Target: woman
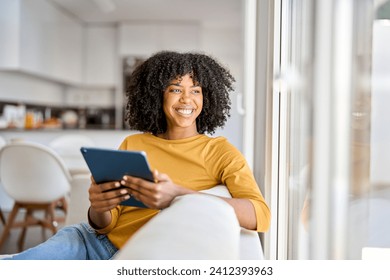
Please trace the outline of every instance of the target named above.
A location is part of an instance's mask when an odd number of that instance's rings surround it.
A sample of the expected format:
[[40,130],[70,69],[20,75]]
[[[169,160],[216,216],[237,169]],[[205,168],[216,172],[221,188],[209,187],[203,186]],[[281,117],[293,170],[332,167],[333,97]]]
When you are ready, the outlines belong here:
[[[130,78],[127,94],[127,111],[126,120],[130,128],[143,133],[128,136],[118,148],[125,150],[143,150],[147,152],[148,159],[154,172],[155,183],[125,175],[120,182],[111,182],[99,185],[92,181],[89,191],[90,207],[88,213],[89,224],[84,223],[63,228],[54,236],[42,244],[17,255],[14,259],[111,259],[132,235],[162,209],[168,207],[175,197],[208,189],[220,184],[226,185],[233,198],[222,198],[233,207],[241,226],[250,230],[265,231],[269,228],[270,216],[269,209],[244,158],[239,151],[223,137],[211,138],[204,133],[214,134],[216,128],[223,126],[229,116],[230,104],[229,93],[235,78],[215,60],[205,54],[172,52],[164,51],[155,54],[135,69]],[[118,205],[131,196],[141,201],[150,208],[138,208]],[[128,188],[118,188],[122,185]]]

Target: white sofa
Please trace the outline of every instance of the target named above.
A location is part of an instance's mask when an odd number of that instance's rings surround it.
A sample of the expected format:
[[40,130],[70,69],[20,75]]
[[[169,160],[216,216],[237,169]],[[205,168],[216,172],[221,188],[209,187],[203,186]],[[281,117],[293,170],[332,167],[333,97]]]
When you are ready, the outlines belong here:
[[[195,194],[178,197],[172,202],[171,206],[163,210],[137,232],[116,255],[115,259],[121,260],[128,259],[175,259],[179,260],[202,259],[263,259],[263,253],[258,233],[254,231],[247,230],[240,227],[233,209],[230,205],[216,196],[222,196],[229,197],[230,195],[225,186],[218,186],[206,191],[202,194]],[[89,206],[88,191],[90,180],[90,175],[79,175],[74,178],[70,196],[68,215],[65,222],[67,225],[87,220],[86,212]]]

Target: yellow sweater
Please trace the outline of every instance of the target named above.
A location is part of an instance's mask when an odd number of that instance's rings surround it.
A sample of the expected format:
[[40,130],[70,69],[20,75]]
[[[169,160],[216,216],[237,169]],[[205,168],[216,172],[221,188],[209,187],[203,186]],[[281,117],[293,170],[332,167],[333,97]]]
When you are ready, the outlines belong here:
[[[270,222],[270,212],[248,165],[241,153],[223,137],[212,138],[205,135],[201,135],[179,140],[166,140],[147,133],[127,136],[118,149],[125,150],[145,150],[152,170],[156,169],[161,173],[166,173],[177,185],[198,191],[208,189],[220,184],[226,185],[233,198],[248,198],[252,203],[256,212],[257,222],[257,231],[262,232],[268,229]],[[121,248],[128,239],[143,225],[159,212],[157,210],[123,206],[118,206],[112,210],[112,223],[106,227],[97,231],[102,234],[107,234],[110,240],[117,248]]]

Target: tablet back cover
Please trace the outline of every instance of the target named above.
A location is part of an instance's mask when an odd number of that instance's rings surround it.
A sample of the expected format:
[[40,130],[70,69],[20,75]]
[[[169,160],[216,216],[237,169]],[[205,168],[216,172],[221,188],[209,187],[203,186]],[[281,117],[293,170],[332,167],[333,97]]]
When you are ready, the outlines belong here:
[[[154,181],[153,176],[146,158],[146,153],[142,151],[138,151],[116,150],[100,148],[86,147],[81,147],[80,150],[95,180],[98,184],[113,181],[120,181],[124,175],[128,175],[142,178],[149,181]],[[123,205],[147,208],[143,203],[132,197],[120,204]]]

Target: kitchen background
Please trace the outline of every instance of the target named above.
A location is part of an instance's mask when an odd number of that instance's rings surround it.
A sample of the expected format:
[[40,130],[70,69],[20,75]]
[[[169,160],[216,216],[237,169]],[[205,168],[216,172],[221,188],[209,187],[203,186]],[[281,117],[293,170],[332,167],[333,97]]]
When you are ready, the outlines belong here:
[[[0,130],[16,129],[123,129],[123,76],[135,60],[145,58],[157,51],[164,49],[183,51],[204,51],[214,56],[229,67],[237,79],[236,92],[242,92],[243,46],[243,1],[238,0],[218,1],[154,1],[64,0],[5,0],[1,2],[0,17]],[[228,126],[237,129],[240,116],[233,107],[233,116]],[[240,148],[241,140],[237,137],[241,133],[231,133],[232,141]]]
[[[215,135],[225,135],[239,150],[243,148],[242,129],[243,112],[242,105],[244,54],[244,10],[245,0],[166,0],[162,1],[142,0],[2,0],[0,4],[0,136],[9,141],[22,139],[48,144],[59,136],[66,134],[81,134],[92,138],[97,146],[117,148],[124,137],[131,133],[123,123],[124,93],[125,78],[137,62],[146,58],[155,52],[165,49],[181,51],[201,51],[212,55],[228,67],[236,78],[236,87],[232,100],[231,118],[223,129],[218,130]],[[3,210],[10,209],[13,203],[7,199],[0,186],[0,204]]]
[[[225,127],[215,134],[224,135],[245,155],[273,212],[270,231],[264,235],[265,256],[270,259],[327,259],[360,258],[363,246],[389,246],[389,227],[386,221],[390,209],[389,190],[390,174],[387,169],[390,163],[389,132],[390,115],[388,110],[390,99],[388,82],[390,53],[390,0],[340,1],[336,0],[39,0],[0,0],[0,136],[8,141],[23,139],[48,144],[58,136],[72,134],[87,135],[96,145],[115,148],[130,131],[123,125],[123,94],[124,77],[137,62],[162,49],[205,51],[214,56],[229,67],[237,80],[236,89],[232,96],[232,115]],[[309,212],[313,223],[309,231],[303,226],[300,209],[306,209],[307,194],[314,198]],[[0,186],[0,207],[6,211],[12,206]]]

